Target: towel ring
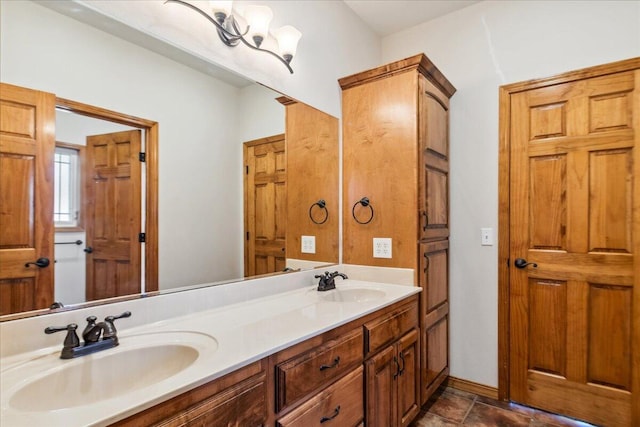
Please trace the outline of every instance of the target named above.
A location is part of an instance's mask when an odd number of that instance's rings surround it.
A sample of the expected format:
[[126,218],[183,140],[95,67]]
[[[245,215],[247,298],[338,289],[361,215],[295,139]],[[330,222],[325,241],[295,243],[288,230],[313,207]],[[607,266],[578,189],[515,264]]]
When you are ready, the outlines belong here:
[[[364,197],[358,201],[353,205],[352,210],[352,215],[355,221],[360,224],[364,225],[370,223],[372,220],[374,216],[374,210],[372,206],[368,197]],[[355,209],[358,204],[362,205],[364,207],[368,207],[370,210],[370,216],[368,220],[363,222],[363,221],[358,220],[358,219],[355,214]]]
[[[309,216],[312,222],[319,225],[324,224],[328,219],[328,211],[326,207],[326,201],[323,199],[321,199],[311,205],[309,209]],[[313,207],[317,205],[321,210],[322,208],[325,212],[324,218],[320,221],[316,221],[312,214]]]

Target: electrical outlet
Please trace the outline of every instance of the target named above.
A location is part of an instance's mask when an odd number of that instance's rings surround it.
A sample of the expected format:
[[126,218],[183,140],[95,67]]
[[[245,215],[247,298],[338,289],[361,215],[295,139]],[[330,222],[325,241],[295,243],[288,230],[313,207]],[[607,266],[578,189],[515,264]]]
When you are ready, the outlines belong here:
[[301,236],[301,252],[304,253],[316,254],[315,243],[315,236],[303,236],[305,235]]
[[392,258],[392,238],[373,238],[373,258]]
[[491,246],[494,244],[493,229],[491,228],[481,228],[481,245],[484,246]]

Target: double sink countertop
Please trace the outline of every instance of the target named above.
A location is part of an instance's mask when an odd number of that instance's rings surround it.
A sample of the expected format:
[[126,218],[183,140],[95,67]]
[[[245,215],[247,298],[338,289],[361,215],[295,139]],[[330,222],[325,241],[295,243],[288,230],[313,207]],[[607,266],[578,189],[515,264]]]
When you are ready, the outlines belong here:
[[[315,287],[307,286],[125,329],[127,319],[118,320],[120,345],[115,348],[70,360],[59,359],[64,332],[59,334],[59,345],[7,356],[0,359],[0,397],[1,407],[0,426],[67,426],[108,425],[204,384],[293,345],[342,325],[420,292],[419,287],[350,280],[337,280],[337,290],[318,292]],[[134,307],[131,318],[137,315]]]

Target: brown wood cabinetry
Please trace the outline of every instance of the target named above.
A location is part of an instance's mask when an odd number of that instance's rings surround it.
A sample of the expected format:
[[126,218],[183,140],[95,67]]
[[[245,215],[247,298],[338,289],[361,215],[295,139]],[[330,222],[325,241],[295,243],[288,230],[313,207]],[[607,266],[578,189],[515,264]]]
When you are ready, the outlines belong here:
[[364,417],[363,402],[363,369],[361,365],[350,373],[329,387],[308,400],[302,405],[277,421],[276,426],[281,427],[301,427],[318,426],[322,424],[352,427],[361,424]]
[[255,363],[195,389],[113,424],[118,427],[127,426],[189,427],[193,426],[224,427],[235,426],[239,427],[262,426],[267,418],[266,360]]
[[418,332],[414,329],[395,343],[384,348],[381,352],[366,361],[366,418],[367,426],[392,427],[405,427],[413,420],[420,410],[419,369],[419,359]]
[[418,332],[418,295],[414,295],[341,326],[292,346],[241,369],[118,422],[113,426],[236,426],[240,427],[263,426],[291,427],[324,426],[362,427],[368,418],[367,425],[391,427],[408,425],[419,412],[420,384],[419,364],[420,336]]
[[[343,159],[344,263],[414,269],[416,283],[423,288],[420,310],[420,328],[422,332],[421,371],[421,403],[425,403],[429,396],[448,374],[448,246],[449,230],[449,100],[456,90],[426,56],[421,54],[341,79],[340,84],[343,90]],[[377,237],[392,238],[392,258],[373,258],[373,240]],[[364,197],[368,197],[372,210],[357,203]],[[363,224],[371,213],[373,217],[369,223]]]
[[276,399],[276,408],[280,410],[293,403],[300,398],[330,382],[362,363],[363,357],[363,336],[362,329],[358,328],[344,336],[313,349],[301,355],[276,366],[276,385],[278,392]]

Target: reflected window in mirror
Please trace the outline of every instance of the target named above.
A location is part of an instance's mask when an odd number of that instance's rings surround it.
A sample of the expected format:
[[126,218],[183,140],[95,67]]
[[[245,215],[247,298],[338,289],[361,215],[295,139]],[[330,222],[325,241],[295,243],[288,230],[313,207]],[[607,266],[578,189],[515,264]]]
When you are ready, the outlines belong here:
[[54,158],[54,222],[56,231],[77,231],[82,229],[81,212],[81,199],[82,195],[81,186],[82,147],[71,144],[60,143],[56,143]]

